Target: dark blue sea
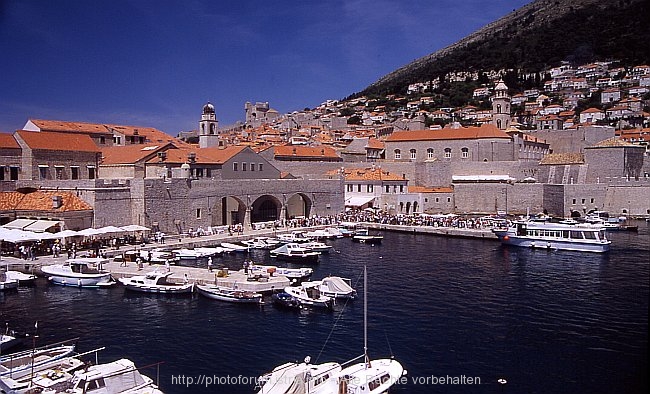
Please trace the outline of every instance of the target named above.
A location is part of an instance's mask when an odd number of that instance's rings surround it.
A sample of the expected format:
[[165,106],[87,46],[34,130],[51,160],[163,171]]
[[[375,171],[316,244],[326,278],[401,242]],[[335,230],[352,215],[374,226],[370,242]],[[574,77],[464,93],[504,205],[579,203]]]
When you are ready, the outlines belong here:
[[[363,295],[362,266],[368,267],[369,351],[371,359],[393,355],[408,369],[408,383],[394,388],[393,393],[647,393],[648,384],[648,330],[650,238],[647,222],[639,222],[639,232],[612,233],[613,245],[609,254],[546,251],[504,247],[493,241],[460,239],[385,232],[383,245],[375,246],[353,243],[348,239],[330,241],[336,251],[322,257],[313,277],[317,280],[329,274],[351,278]],[[160,388],[167,393],[254,393],[252,379],[287,361],[299,361],[309,354],[313,362],[345,361],[363,352],[363,297],[344,305],[340,302],[333,312],[278,310],[269,304],[264,307],[235,305],[194,296],[181,298],[127,293],[121,286],[108,289],[74,289],[51,285],[40,279],[34,287],[19,288],[18,292],[0,293],[1,323],[21,331],[33,332],[37,320],[40,345],[78,337],[78,351],[86,351],[105,346],[98,359],[106,363],[126,356],[140,367],[158,363]],[[245,258],[240,254],[217,259],[214,263],[238,270]],[[260,263],[274,263],[265,251],[255,251],[250,257]],[[156,368],[144,369],[145,374],[156,378]],[[467,384],[469,377],[481,384]],[[506,379],[506,385],[498,384],[496,379]]]

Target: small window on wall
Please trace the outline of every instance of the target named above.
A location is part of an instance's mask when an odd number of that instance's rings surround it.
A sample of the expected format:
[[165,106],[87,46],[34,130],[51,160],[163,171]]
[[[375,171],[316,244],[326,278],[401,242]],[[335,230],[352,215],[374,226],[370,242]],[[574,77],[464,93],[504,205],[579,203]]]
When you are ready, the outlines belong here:
[[371,184],[367,185],[367,189],[368,193],[372,193],[374,190],[373,186],[374,185]]
[[46,166],[39,166],[39,178],[42,179],[47,179],[48,175],[48,167]]
[[461,149],[461,157],[465,159],[465,158],[469,158],[469,149],[465,147]]
[[433,159],[434,157],[434,150],[432,148],[428,148],[427,151],[427,158],[429,159]]
[[450,159],[452,155],[452,152],[451,148],[445,148],[444,151],[444,157],[448,159]]
[[233,164],[233,171],[238,171],[238,164],[239,163],[235,162]]
[[96,171],[95,167],[88,167],[88,179],[95,179],[96,177]]
[[397,160],[401,159],[401,151],[398,149],[397,148],[394,152],[394,159]]
[[79,167],[71,167],[71,179],[75,180],[79,179]]
[[263,163],[259,163],[258,169],[260,172],[263,171]]
[[201,208],[197,208],[196,211],[196,219],[201,219]]
[[416,158],[416,149],[411,149],[410,152],[410,158],[411,160],[415,160]]
[[247,171],[247,163],[242,163],[242,171]]

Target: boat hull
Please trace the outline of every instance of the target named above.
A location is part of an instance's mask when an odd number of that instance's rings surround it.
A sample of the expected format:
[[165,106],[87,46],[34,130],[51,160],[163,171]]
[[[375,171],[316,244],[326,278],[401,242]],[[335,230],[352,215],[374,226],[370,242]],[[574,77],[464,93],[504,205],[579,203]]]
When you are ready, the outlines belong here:
[[208,298],[221,301],[243,304],[259,304],[262,300],[262,295],[258,293],[251,293],[239,291],[224,291],[215,286],[211,286],[197,285],[197,289],[198,293]]
[[377,236],[353,236],[352,239],[353,242],[371,244],[381,244],[383,237]]
[[71,276],[47,271],[44,266],[42,270],[47,276],[48,280],[55,284],[64,286],[77,287],[99,287],[108,285],[112,283],[111,273],[98,274],[94,275],[92,274],[80,276]]
[[493,233],[498,237],[502,244],[511,246],[524,247],[534,249],[558,250],[603,253],[609,251],[610,247],[610,242],[596,241],[587,242],[587,240],[578,241],[565,239],[543,238],[533,238],[526,236],[519,236],[507,230],[493,230]]
[[193,284],[181,285],[174,286],[172,285],[140,285],[126,284],[123,282],[127,290],[138,292],[157,294],[191,294],[193,291]]

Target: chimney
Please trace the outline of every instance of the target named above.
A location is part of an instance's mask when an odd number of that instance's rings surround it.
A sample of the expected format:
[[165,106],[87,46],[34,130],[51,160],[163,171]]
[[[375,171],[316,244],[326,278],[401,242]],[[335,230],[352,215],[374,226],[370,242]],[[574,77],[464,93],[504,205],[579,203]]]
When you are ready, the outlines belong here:
[[167,152],[158,152],[157,155],[160,161],[160,162],[164,162],[166,160],[167,156]]
[[189,152],[187,158],[189,163],[195,163],[196,161],[196,153],[194,152]]
[[56,196],[52,196],[52,207],[53,209],[57,209],[61,207],[63,202],[62,201],[62,196],[58,195],[54,195]]

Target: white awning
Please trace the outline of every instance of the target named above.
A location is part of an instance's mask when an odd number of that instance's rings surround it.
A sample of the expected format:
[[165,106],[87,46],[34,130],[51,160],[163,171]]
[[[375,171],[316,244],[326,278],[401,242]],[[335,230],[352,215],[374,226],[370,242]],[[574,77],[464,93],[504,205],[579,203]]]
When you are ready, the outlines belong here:
[[452,178],[452,182],[512,182],[516,180],[516,179],[507,175],[453,175]]
[[21,230],[26,227],[35,222],[37,221],[33,219],[17,219],[13,221],[5,224],[2,227],[10,229],[19,229]]
[[33,223],[25,227],[24,230],[28,231],[37,232],[44,232],[48,229],[61,223],[60,221],[42,220],[38,220]]
[[360,207],[365,205],[369,203],[375,199],[375,197],[369,197],[365,196],[367,197],[351,197],[345,200],[345,206],[356,207]]

